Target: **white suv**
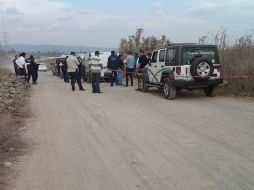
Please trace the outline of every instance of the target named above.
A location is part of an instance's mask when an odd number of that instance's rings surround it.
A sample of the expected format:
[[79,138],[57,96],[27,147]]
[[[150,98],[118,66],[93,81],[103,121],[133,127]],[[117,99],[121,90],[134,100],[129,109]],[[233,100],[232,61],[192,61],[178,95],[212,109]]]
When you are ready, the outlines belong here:
[[221,68],[217,46],[213,45],[180,44],[172,44],[172,45],[154,50],[152,56],[152,62],[150,66],[148,65],[143,69],[142,74],[140,74],[138,82],[138,89],[144,92],[148,91],[150,87],[154,87],[163,88],[164,96],[168,99],[174,99],[176,95],[176,90],[186,89],[190,90],[197,89],[204,89],[205,94],[208,96],[214,96],[215,89],[219,84],[223,83],[220,71],[220,66]]

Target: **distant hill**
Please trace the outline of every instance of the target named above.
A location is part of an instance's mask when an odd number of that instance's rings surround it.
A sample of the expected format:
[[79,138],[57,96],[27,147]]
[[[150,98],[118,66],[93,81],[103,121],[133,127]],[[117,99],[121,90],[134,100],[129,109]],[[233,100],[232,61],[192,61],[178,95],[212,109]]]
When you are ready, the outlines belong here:
[[9,49],[13,49],[18,52],[24,51],[27,52],[39,52],[43,53],[50,52],[64,52],[69,53],[70,51],[81,52],[95,52],[96,50],[104,52],[108,52],[112,50],[118,51],[117,50],[117,48],[109,48],[97,47],[81,46],[77,46],[59,45],[51,45],[43,44],[45,45],[22,44],[11,44],[9,47]]

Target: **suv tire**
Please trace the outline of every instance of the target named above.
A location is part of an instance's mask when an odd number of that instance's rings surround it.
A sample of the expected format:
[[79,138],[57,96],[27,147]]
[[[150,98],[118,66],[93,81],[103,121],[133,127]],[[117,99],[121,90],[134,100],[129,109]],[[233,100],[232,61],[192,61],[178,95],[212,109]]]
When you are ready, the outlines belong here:
[[213,63],[212,65],[211,61],[203,57],[201,57],[196,59],[191,63],[191,67],[190,70],[191,74],[196,81],[204,81],[209,79],[212,74],[214,70]]
[[209,86],[205,88],[204,89],[205,95],[209,97],[212,97],[216,96],[215,90],[216,92],[216,87],[214,86]]
[[146,83],[144,76],[139,76],[138,81],[138,89],[143,92],[148,92],[149,88],[147,84]]
[[163,86],[163,93],[165,97],[166,98],[170,100],[175,99],[176,95],[176,87],[173,86],[170,80],[171,79],[166,78],[164,81]]

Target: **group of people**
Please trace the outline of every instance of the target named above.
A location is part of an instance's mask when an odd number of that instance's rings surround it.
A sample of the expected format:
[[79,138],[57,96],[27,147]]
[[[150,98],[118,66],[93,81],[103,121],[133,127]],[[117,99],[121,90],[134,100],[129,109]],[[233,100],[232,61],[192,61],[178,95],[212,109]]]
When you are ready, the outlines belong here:
[[[122,80],[124,73],[126,76],[126,80],[125,87],[129,87],[129,77],[131,82],[131,86],[133,86],[133,79],[135,73],[141,73],[143,68],[148,64],[151,64],[151,54],[145,55],[144,50],[140,50],[138,54],[133,54],[131,51],[127,52],[127,55],[120,53],[118,56],[115,51],[111,51],[111,55],[108,58],[107,65],[107,69],[111,71],[112,73],[109,81],[111,86],[118,85],[123,85]],[[100,56],[100,52],[96,50],[94,56],[89,56],[88,61],[89,69],[91,73],[92,93],[103,93],[100,89],[100,83],[101,71],[103,67]],[[66,65],[68,74],[71,80],[71,85],[72,91],[75,91],[75,83],[77,82],[78,86],[81,91],[85,90],[82,85],[81,80],[80,70],[79,68],[80,62],[75,55],[75,52],[71,52],[70,56],[66,57]]]
[[40,64],[36,63],[34,56],[32,55],[31,54],[29,58],[26,58],[26,53],[23,52],[18,55],[16,55],[13,61],[14,71],[15,69],[15,74],[18,76],[23,76],[28,83],[29,83],[32,77],[32,84],[35,85],[37,84],[38,76],[38,71],[39,65]]
[[126,55],[123,53],[121,53],[117,56],[114,50],[111,52],[111,56],[109,56],[107,66],[109,70],[112,70],[111,85],[112,87],[116,82],[116,85],[124,85],[122,84],[122,80],[124,73],[126,80],[125,87],[129,87],[129,77],[131,82],[131,86],[133,86],[133,82],[134,74],[142,72],[142,70],[146,65],[151,64],[151,55],[149,52],[146,56],[143,50],[139,50],[139,53],[134,53],[130,51],[128,51]]

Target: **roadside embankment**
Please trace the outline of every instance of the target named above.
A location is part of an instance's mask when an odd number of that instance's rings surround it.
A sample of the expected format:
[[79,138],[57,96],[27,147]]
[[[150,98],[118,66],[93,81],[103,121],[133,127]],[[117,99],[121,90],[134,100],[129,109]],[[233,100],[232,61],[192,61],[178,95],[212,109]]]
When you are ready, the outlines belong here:
[[21,133],[23,129],[24,125],[24,120],[28,115],[28,111],[27,100],[28,92],[27,90],[29,86],[25,83],[24,78],[17,77],[11,72],[8,70],[0,67],[0,188],[1,190],[7,187],[9,184],[12,168],[15,163],[17,156],[22,155],[24,151],[25,144],[21,137]]

